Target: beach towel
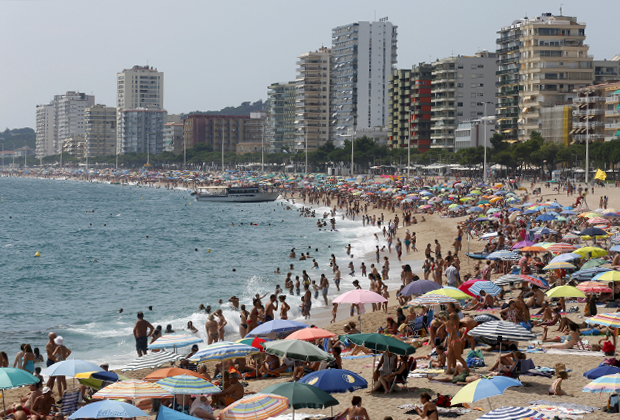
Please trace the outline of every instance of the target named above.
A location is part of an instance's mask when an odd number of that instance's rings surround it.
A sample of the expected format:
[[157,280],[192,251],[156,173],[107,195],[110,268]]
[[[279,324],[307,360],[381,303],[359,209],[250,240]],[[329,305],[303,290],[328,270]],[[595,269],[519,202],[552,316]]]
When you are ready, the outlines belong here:
[[597,352],[591,351],[571,349],[559,349],[551,348],[547,350],[547,354],[573,355],[586,356],[599,357],[603,357],[606,355],[601,351]]

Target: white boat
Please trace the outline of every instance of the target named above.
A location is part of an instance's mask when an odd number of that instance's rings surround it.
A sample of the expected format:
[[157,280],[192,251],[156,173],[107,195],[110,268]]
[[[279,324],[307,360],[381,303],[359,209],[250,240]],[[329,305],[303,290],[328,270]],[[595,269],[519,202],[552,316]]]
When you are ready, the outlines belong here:
[[276,191],[272,192],[265,191],[259,187],[238,187],[216,186],[211,186],[209,187],[200,187],[192,194],[195,195],[197,201],[214,202],[266,202],[275,201],[281,193]]

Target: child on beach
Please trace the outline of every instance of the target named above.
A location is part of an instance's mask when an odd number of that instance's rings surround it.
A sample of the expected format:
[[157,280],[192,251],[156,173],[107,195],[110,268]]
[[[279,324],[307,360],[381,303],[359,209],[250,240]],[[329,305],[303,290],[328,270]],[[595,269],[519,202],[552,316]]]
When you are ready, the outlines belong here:
[[548,394],[557,396],[568,395],[561,388],[561,384],[563,380],[568,379],[568,375],[566,371],[557,371],[556,374],[556,378],[555,380],[550,387],[548,391]]
[[360,269],[361,268],[362,275],[361,273],[362,277],[366,277],[367,276],[366,267],[364,261],[363,263],[362,261]]
[[337,315],[338,305],[337,303],[333,303],[332,312],[332,321],[331,319],[330,323],[335,323]]
[[381,294],[386,300],[387,298],[386,302],[382,302],[383,310],[386,314],[388,311],[388,302],[390,295],[388,291],[388,287],[389,286],[385,285]]
[[349,262],[348,267],[350,270],[350,271],[349,275],[354,276],[355,276],[355,271],[353,262],[351,262],[353,261]]
[[314,289],[314,298],[317,299],[319,298],[319,286],[315,283],[317,282],[313,280],[311,284],[313,289]]

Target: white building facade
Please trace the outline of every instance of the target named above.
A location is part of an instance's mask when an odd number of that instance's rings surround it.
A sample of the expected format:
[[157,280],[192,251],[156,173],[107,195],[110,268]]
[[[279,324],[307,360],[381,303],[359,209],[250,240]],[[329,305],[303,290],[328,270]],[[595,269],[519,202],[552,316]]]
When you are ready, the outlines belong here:
[[55,153],[55,145],[57,141],[55,125],[55,105],[53,103],[45,105],[37,105],[36,110],[36,157],[39,158],[56,154]]
[[142,108],[131,110],[122,110],[118,112],[117,143],[117,154],[137,153],[159,154],[163,152],[164,141],[163,136],[163,131],[166,118],[166,111],[164,110]]

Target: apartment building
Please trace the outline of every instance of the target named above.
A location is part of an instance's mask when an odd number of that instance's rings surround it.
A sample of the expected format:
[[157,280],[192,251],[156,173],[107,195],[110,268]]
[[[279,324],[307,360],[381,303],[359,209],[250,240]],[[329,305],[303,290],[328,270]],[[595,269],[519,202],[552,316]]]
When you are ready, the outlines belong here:
[[421,63],[408,70],[395,70],[391,76],[388,90],[389,94],[389,103],[390,110],[388,120],[388,127],[389,131],[388,144],[389,148],[408,147],[417,148],[421,153],[429,150],[431,142],[431,98],[432,64]]
[[459,122],[488,116],[495,113],[496,98],[495,79],[496,54],[482,51],[473,56],[458,56],[445,58],[432,63],[431,102],[431,148],[439,148],[453,151],[455,147],[455,131]]
[[584,43],[586,37],[585,32],[586,23],[577,22],[577,17],[555,16],[550,13],[545,13],[539,17],[523,20],[520,26],[520,88],[519,93],[520,107],[518,137],[521,142],[528,139],[532,131],[541,131],[542,127],[541,108],[571,103],[576,94],[574,90],[593,83],[593,58],[588,54],[589,46]]
[[84,150],[85,156],[110,156],[116,154],[117,128],[117,121],[116,108],[98,104],[85,109],[86,128],[85,141],[85,148]]
[[36,110],[36,157],[39,158],[54,155],[56,151],[55,147],[57,140],[57,132],[55,128],[55,105],[52,103],[49,104],[37,105]]
[[124,109],[136,109],[141,108],[164,109],[164,74],[151,66],[141,66],[137,65],[129,69],[125,69],[117,74],[117,108],[119,112]]
[[163,140],[164,144],[163,149],[164,152],[171,152],[177,154],[183,153],[184,149],[183,140],[183,129],[184,125],[183,122],[168,122],[164,124],[163,131]]
[[268,88],[268,92],[266,124],[265,130],[266,136],[266,141],[269,145],[269,152],[279,152],[285,149],[289,151],[293,151],[295,144],[295,121],[296,81],[282,83],[273,83]]
[[160,109],[139,108],[137,109],[124,109],[117,112],[117,154],[135,153],[158,154],[163,153],[163,127],[166,120],[167,111]]
[[193,114],[184,119],[184,139],[185,143],[188,148],[192,147],[197,144],[202,143],[211,145],[215,151],[233,152],[237,150],[237,144],[242,143],[246,141],[246,122],[249,125],[250,116],[244,116],[216,115],[210,114]]
[[496,40],[496,48],[497,66],[496,70],[497,80],[497,105],[496,110],[498,130],[502,133],[507,140],[515,142],[518,138],[519,100],[520,80],[520,60],[521,26],[524,20],[516,20],[511,25],[503,27],[497,32],[499,36]]
[[330,138],[336,146],[343,146],[344,140],[360,129],[385,126],[388,122],[389,108],[389,78],[395,68],[397,57],[397,27],[389,22],[386,17],[376,22],[357,22],[337,27],[332,30],[332,61],[330,107],[331,111],[330,130]]
[[593,60],[594,76],[594,84],[602,84],[620,81],[620,55],[615,55],[612,59],[608,60]]
[[319,50],[302,54],[298,59],[297,66],[295,110],[295,149],[304,151],[306,147],[310,150],[314,150],[327,142],[330,138],[330,129],[329,124],[330,118],[331,50],[322,46]]
[[605,141],[610,141],[614,139],[620,139],[620,83],[613,83],[605,86],[605,122],[604,129]]

